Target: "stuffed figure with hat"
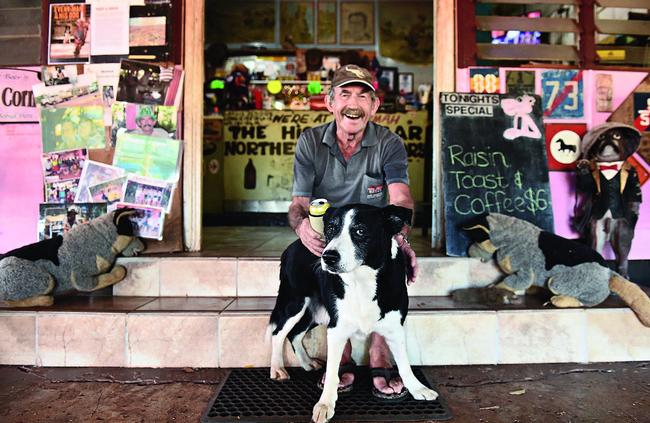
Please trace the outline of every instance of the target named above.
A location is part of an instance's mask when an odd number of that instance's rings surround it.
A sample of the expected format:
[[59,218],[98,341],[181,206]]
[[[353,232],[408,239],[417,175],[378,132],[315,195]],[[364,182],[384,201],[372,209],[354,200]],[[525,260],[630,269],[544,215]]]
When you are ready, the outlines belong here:
[[494,256],[499,267],[507,276],[493,286],[482,288],[470,288],[453,291],[452,297],[466,300],[472,296],[478,297],[486,291],[497,290],[498,298],[509,299],[501,292],[524,293],[528,290],[541,288],[551,293],[550,303],[559,308],[571,307],[594,306],[604,301],[614,291],[636,314],[643,325],[650,327],[650,299],[641,288],[607,267],[602,256],[591,248],[575,240],[567,239],[543,230],[524,220],[501,214],[491,213],[476,218],[463,224],[464,231],[473,242],[469,247],[468,254],[473,257],[489,260]]
[[641,133],[634,127],[619,123],[610,122],[598,126],[590,130],[581,140],[581,158],[577,163],[576,193],[582,197],[581,201],[577,201],[574,220],[575,228],[584,238],[588,239],[592,248],[602,254],[605,243],[609,241],[615,254],[618,273],[628,278],[628,255],[630,251],[642,199],[640,185],[636,170],[627,160],[639,148]]
[[129,217],[136,213],[134,209],[124,208],[102,215],[86,224],[74,225],[67,233],[10,251],[0,257],[0,300],[10,306],[22,307],[51,305],[55,296],[60,296],[75,292],[92,292],[112,285],[123,280],[126,275],[126,269],[122,266],[114,266],[117,255],[132,256],[144,250],[144,245],[134,234],[134,227]]

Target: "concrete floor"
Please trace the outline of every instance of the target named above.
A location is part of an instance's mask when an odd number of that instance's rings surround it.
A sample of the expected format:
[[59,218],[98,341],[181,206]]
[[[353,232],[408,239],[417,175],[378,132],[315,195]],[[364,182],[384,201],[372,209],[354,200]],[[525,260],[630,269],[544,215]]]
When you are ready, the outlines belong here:
[[[454,416],[453,422],[486,423],[617,422],[650,422],[650,362],[631,362],[626,363],[477,366],[446,366],[425,368],[448,404]],[[3,423],[20,422],[93,422],[98,421],[121,422],[198,422],[214,392],[219,389],[228,371],[224,369],[200,369],[46,368],[1,366],[0,374],[0,419]]]

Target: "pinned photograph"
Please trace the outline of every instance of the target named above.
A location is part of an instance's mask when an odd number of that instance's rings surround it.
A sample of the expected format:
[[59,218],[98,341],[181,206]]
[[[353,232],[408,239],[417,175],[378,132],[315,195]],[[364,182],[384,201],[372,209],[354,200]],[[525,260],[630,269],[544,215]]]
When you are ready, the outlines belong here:
[[84,164],[88,157],[86,149],[74,149],[74,150],[51,152],[42,154],[42,162],[44,173],[44,178],[46,182],[54,182],[72,179],[79,179],[81,175]]
[[75,200],[76,203],[80,203],[91,202],[91,198],[88,192],[88,186],[95,185],[107,181],[112,180],[125,175],[124,169],[99,162],[87,160],[83,168],[79,182],[79,186]]
[[76,65],[61,65],[57,66],[42,66],[42,81],[47,86],[73,84],[77,82],[77,69]]
[[90,37],[89,28],[91,8],[90,4],[78,3],[50,4],[49,25],[50,23],[49,34],[48,64],[68,63],[85,63],[89,61],[90,55]]
[[103,117],[103,106],[86,106],[84,107],[52,108],[41,108],[41,121],[43,152],[49,152],[79,148],[104,148],[106,144]]
[[77,191],[79,180],[76,179],[62,181],[48,182],[45,183],[45,203],[56,203],[60,204],[73,203]]
[[179,177],[180,161],[182,150],[182,141],[136,134],[123,133],[118,135],[113,158],[113,165],[122,168],[127,172],[141,176],[173,182],[177,182]]
[[134,231],[135,235],[143,238],[147,238],[161,240],[163,235],[164,221],[165,214],[163,209],[159,208],[135,205],[127,203],[119,202],[116,207],[117,209],[124,208],[132,208],[136,210],[136,214],[130,219],[134,224],[135,229]]
[[112,115],[111,142],[114,147],[118,134],[128,133],[167,138],[175,138],[177,126],[177,108],[174,106],[167,106],[145,105],[120,102],[115,102],[112,106]]
[[123,101],[133,103],[162,105],[165,103],[166,93],[173,76],[173,69],[169,72],[163,70],[160,66],[148,63],[129,60],[121,60],[120,73],[116,101]]
[[67,232],[74,226],[88,223],[92,220],[106,213],[108,208],[105,203],[78,203],[66,205],[54,204],[39,204],[39,211],[38,234],[38,240],[50,239],[56,236],[61,235]]
[[169,213],[171,208],[171,202],[174,185],[164,181],[141,177],[133,175],[129,175],[124,186],[124,190],[123,201],[129,203],[140,205],[156,207],[164,209],[166,213]]
[[112,210],[111,205],[122,200],[122,195],[124,188],[124,184],[126,180],[125,176],[88,186],[88,191],[92,202],[104,202],[108,204],[108,209]]
[[74,83],[50,85],[44,84],[37,84],[32,87],[36,103],[39,107],[62,107],[83,106],[102,105],[102,100],[100,90],[95,76],[91,74],[82,74],[77,77]]

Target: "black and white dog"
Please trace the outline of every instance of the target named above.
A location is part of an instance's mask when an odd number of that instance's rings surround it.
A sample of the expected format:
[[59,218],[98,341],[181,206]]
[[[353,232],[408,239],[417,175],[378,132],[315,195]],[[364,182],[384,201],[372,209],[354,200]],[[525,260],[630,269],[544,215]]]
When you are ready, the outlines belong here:
[[345,344],[355,334],[365,335],[375,332],[384,336],[393,355],[404,384],[414,398],[420,400],[435,400],[438,394],[424,385],[414,376],[407,357],[404,324],[408,307],[404,260],[402,254],[393,238],[410,219],[411,211],[402,207],[392,206],[381,208],[364,205],[352,205],[334,209],[330,208],[324,216],[325,238],[326,245],[320,261],[298,240],[289,246],[282,255],[279,291],[275,307],[271,315],[269,329],[272,333],[271,379],[286,380],[290,377],[284,367],[283,350],[285,339],[289,338],[298,359],[304,369],[313,370],[321,367],[319,362],[308,355],[301,342],[307,331],[319,324],[327,325],[327,360],[324,388],[318,403],[314,406],[312,420],[318,423],[327,422],[333,415],[337,398],[338,368]]

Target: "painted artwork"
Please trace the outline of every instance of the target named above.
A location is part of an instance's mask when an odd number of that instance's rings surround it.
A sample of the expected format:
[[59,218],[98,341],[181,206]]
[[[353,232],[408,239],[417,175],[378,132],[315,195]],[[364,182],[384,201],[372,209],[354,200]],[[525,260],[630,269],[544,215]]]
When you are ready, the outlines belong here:
[[104,148],[106,144],[103,117],[103,106],[87,106],[85,107],[73,107],[53,109],[41,109],[41,120],[43,152],[48,152],[81,148]]
[[336,44],[337,24],[337,5],[335,1],[318,1],[317,36],[317,40],[318,44]]
[[341,12],[340,16],[341,34],[340,44],[374,44],[375,40],[374,35],[375,31],[374,24],[374,3],[364,2],[340,2]]
[[280,41],[286,45],[305,44],[310,44],[314,42],[314,3],[306,1],[284,1],[280,3]]
[[206,2],[206,44],[215,42],[228,43],[248,43],[252,40],[262,43],[275,43],[275,2],[246,1],[246,0],[236,2],[223,0]]
[[379,14],[379,49],[381,56],[388,57],[401,62],[416,64],[426,64],[430,65],[433,61],[433,2],[399,1],[401,2],[378,2]]
[[576,70],[550,70],[541,72],[542,92],[544,115],[547,118],[582,118],[584,115],[583,98],[583,72]]

